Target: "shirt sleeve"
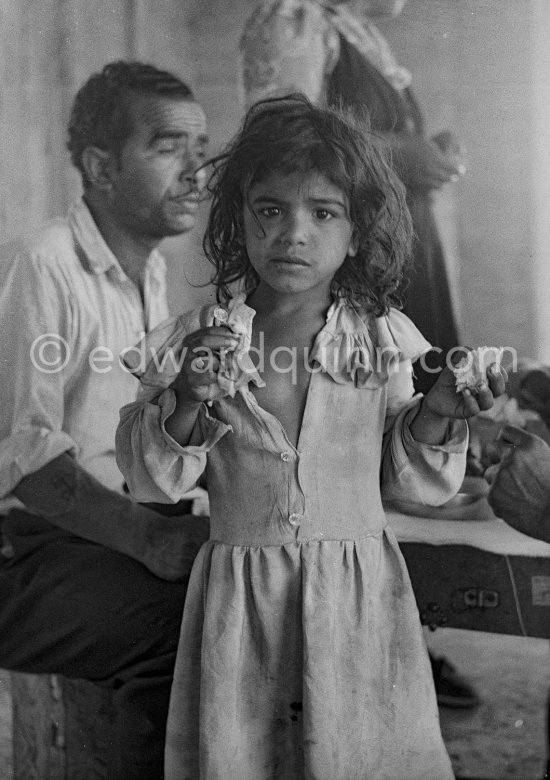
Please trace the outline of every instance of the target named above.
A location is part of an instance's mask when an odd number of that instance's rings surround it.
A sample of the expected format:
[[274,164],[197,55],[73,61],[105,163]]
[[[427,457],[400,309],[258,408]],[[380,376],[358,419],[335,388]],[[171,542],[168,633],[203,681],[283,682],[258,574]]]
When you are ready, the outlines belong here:
[[249,108],[256,101],[270,97],[301,91],[314,102],[318,102],[324,92],[326,75],[333,69],[339,53],[339,35],[329,22],[321,5],[310,0],[265,0],[258,4],[246,24],[240,43],[242,89],[244,105]]
[[0,354],[2,401],[0,405],[0,497],[7,497],[22,478],[36,471],[64,452],[70,451],[76,454],[77,447],[73,439],[63,431],[65,384],[65,370],[70,359],[71,343],[70,296],[63,279],[57,277],[52,264],[42,262],[34,255],[19,253],[0,263]]
[[182,447],[165,431],[165,421],[173,413],[176,403],[174,391],[170,388],[159,391],[150,388],[144,390],[142,397],[135,402],[124,406],[120,413],[120,421],[116,435],[117,463],[126,480],[130,492],[135,499],[143,502],[176,503],[192,488],[196,485],[205,468],[208,451],[232,428],[211,416],[207,404],[201,404],[198,417],[189,445]]

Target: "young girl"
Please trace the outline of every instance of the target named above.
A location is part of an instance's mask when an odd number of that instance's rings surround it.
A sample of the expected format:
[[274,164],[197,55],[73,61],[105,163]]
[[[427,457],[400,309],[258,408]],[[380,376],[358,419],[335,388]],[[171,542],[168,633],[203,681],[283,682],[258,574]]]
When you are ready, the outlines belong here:
[[[452,371],[445,369],[428,395],[414,398],[411,363],[430,347],[410,321],[392,305],[412,238],[402,187],[366,133],[340,112],[316,108],[299,96],[259,104],[250,111],[239,135],[214,165],[212,208],[204,246],[213,265],[220,304],[174,318],[151,334],[145,345],[152,359],[142,373],[143,397],[122,410],[117,442],[120,466],[137,500],[175,502],[205,475],[211,510],[211,536],[195,561],[188,589],[168,723],[165,776],[170,780],[353,780],[443,780],[454,777],[441,737],[432,679],[415,601],[402,557],[384,515],[381,496],[441,505],[458,490],[464,473],[467,438],[466,418],[490,406],[505,384],[496,370],[477,395],[457,394]],[[229,285],[239,281],[243,293],[232,298]]]

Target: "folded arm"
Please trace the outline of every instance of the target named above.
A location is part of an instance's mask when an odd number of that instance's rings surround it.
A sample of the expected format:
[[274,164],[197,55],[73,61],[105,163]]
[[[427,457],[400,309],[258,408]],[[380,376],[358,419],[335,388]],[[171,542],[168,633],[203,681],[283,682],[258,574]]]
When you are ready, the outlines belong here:
[[241,55],[242,83],[245,105],[249,107],[258,100],[302,91],[313,102],[321,101],[325,88],[327,75],[333,68],[339,52],[339,36],[327,21],[325,11],[320,4],[306,0],[274,0],[257,7],[248,20],[240,43]]
[[166,517],[137,504],[127,497],[106,488],[80,466],[68,453],[64,453],[45,465],[34,473],[23,478],[13,490],[13,494],[23,503],[28,510],[45,518],[58,527],[88,540],[125,554],[140,562],[156,575],[167,580],[181,579],[189,574],[193,560],[201,545],[208,537],[208,524],[206,519],[192,516]]

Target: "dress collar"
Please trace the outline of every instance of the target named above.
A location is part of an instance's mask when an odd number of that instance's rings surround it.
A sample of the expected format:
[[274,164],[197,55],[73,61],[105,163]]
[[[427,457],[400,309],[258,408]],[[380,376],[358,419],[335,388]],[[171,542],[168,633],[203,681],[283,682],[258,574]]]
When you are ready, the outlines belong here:
[[[340,297],[327,310],[326,323],[316,336],[308,361],[314,367],[318,367],[338,384],[352,384],[358,388],[377,389],[386,383],[391,373],[398,371],[403,360],[413,362],[431,347],[409,319],[398,310],[392,308],[386,316],[374,317]],[[137,350],[124,357],[125,366],[140,378],[143,384],[158,387],[169,387],[179,372],[184,341],[188,334],[201,328],[222,325],[228,327],[238,338],[239,343],[235,351],[220,356],[221,366],[217,376],[221,396],[234,396],[238,392],[245,392],[251,381],[259,387],[265,385],[250,356],[252,324],[256,311],[245,303],[245,295],[237,295],[226,305],[212,304],[168,320],[145,337]]]
[[[344,298],[336,298],[328,309],[324,326],[316,336],[310,356],[310,363],[319,367],[335,381],[340,384],[352,383],[358,388],[377,388],[385,383],[391,373],[399,369],[399,363],[404,360],[414,361],[432,347],[406,316],[396,309],[391,309],[387,315],[379,317],[367,313]],[[248,354],[255,311],[245,303],[245,295],[240,295],[232,299],[227,309],[227,325],[231,328],[231,322],[238,322],[243,337],[239,358],[236,363],[247,370],[235,373],[239,387],[252,381],[264,383],[255,370]],[[224,311],[223,307],[216,307],[218,311]]]

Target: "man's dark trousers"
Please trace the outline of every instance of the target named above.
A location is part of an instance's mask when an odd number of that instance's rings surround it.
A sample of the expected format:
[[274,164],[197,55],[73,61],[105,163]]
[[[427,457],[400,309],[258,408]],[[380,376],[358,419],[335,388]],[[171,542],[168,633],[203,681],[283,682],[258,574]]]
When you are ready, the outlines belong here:
[[3,520],[4,537],[13,545],[14,557],[0,559],[0,667],[10,670],[37,673],[58,673],[67,677],[86,679],[114,690],[115,721],[111,746],[111,772],[108,780],[156,780],[162,778],[165,731],[172,675],[187,584],[164,581],[151,574],[143,565],[124,555],[57,529],[43,519],[16,509]]

